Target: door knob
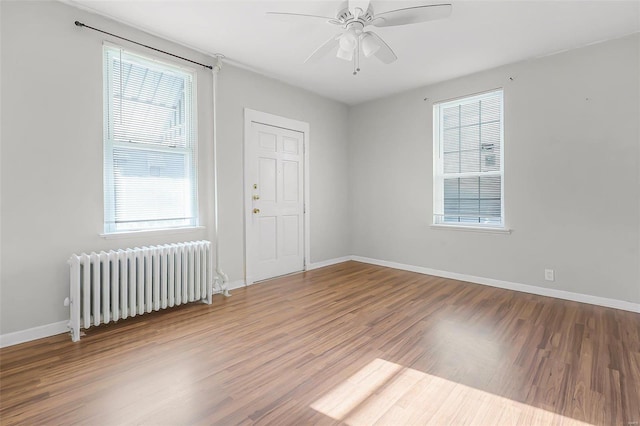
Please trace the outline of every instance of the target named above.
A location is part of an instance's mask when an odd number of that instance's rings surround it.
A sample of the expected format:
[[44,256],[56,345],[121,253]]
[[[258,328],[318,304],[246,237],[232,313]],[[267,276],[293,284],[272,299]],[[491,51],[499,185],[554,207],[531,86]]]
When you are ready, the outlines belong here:
[[258,208],[254,208],[253,211],[254,214],[256,214],[260,213],[260,210]]

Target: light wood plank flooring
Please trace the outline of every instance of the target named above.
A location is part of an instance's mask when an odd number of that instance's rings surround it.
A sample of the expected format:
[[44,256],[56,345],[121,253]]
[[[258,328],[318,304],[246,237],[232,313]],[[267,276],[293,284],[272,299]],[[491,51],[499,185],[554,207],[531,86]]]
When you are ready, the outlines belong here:
[[519,424],[580,424],[637,425],[640,420],[640,314],[559,300],[353,262],[345,263],[269,281],[234,291],[232,298],[214,297],[214,305],[191,305],[88,330],[80,343],[72,343],[65,334],[0,350],[0,424],[23,424],[150,425],[228,424],[347,424],[351,425],[458,424],[498,425]]

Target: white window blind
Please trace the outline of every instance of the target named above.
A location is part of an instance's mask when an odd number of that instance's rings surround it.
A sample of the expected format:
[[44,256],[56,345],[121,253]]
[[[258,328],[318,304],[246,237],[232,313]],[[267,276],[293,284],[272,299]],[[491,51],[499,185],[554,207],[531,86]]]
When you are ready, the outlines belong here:
[[105,126],[104,155],[105,233],[194,226],[198,224],[195,121],[194,93],[195,75],[184,69],[141,56],[116,47],[104,46],[104,72]]
[[455,224],[467,226],[504,227],[503,166],[503,90],[495,91],[452,101],[434,104],[434,224]]

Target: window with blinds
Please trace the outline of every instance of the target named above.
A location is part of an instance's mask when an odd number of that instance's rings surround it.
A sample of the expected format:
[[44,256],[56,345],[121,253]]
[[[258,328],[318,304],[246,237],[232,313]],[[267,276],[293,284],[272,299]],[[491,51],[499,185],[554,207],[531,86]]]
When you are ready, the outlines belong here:
[[434,105],[434,224],[445,224],[504,228],[503,165],[503,90],[499,90]]
[[111,233],[193,226],[198,225],[195,119],[194,93],[195,89],[195,75],[183,69],[132,53],[117,47],[104,46],[104,127],[104,183],[105,233]]

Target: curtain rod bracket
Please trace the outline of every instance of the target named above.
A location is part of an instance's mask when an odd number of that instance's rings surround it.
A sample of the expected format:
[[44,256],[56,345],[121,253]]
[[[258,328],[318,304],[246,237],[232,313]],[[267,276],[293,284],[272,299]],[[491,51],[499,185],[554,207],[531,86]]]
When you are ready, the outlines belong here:
[[219,71],[222,69],[223,65],[222,60],[225,56],[221,54],[215,54],[214,57],[216,61],[216,63],[213,68],[213,70]]

